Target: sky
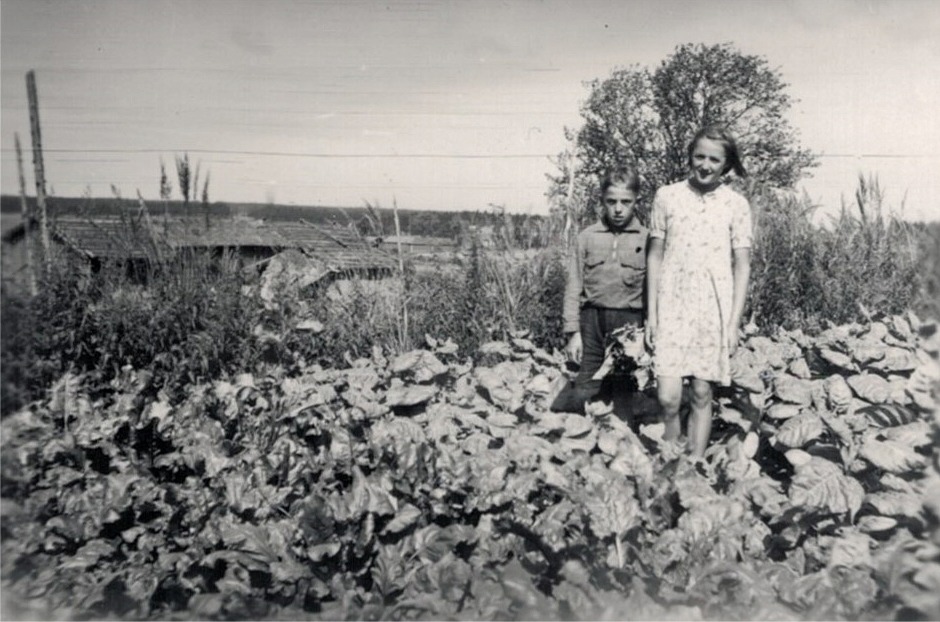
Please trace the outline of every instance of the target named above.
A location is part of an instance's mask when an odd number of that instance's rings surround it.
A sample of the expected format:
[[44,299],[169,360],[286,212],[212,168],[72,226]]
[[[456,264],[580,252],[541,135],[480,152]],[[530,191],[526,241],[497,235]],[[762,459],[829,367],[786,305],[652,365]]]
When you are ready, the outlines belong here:
[[589,93],[584,83],[631,64],[654,68],[681,43],[731,43],[742,53],[762,56],[781,73],[795,102],[787,115],[803,146],[820,154],[820,165],[801,186],[824,214],[837,212],[843,198],[852,199],[859,174],[877,174],[888,206],[907,220],[940,220],[940,3],[932,0],[641,0],[627,1],[493,0],[445,1],[145,0],[3,0],[0,4],[0,192],[18,194],[14,134],[23,142],[30,195],[33,189],[25,73],[36,71],[47,189],[58,196],[110,196],[112,184],[126,197],[158,198],[160,161],[172,172],[174,157],[186,153],[209,179],[210,200],[352,206],[368,201],[384,207],[485,210],[496,204],[518,213],[545,214],[552,158],[567,147],[563,128],[580,126],[579,107]]

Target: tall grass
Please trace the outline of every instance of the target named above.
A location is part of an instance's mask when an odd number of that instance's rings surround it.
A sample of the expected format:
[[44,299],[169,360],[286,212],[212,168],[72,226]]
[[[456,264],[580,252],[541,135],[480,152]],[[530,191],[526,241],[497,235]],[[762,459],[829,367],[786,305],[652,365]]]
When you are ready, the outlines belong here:
[[[337,365],[346,359],[371,355],[373,347],[379,346],[385,354],[395,354],[424,344],[427,336],[441,340],[450,339],[457,345],[460,356],[475,357],[480,344],[527,331],[532,339],[548,348],[562,345],[561,303],[564,284],[563,265],[556,250],[522,252],[485,250],[476,245],[455,262],[407,262],[404,278],[386,279],[380,282],[358,280],[338,282],[320,290],[313,299],[289,302],[283,297],[278,304],[294,306],[272,324],[272,331],[283,333],[286,351],[297,352],[305,364]],[[323,323],[324,330],[314,335],[291,331],[291,316],[311,314]],[[409,313],[408,334],[403,336],[400,315],[405,307]]]
[[57,260],[34,298],[13,291],[2,292],[2,328],[0,332],[0,359],[2,378],[2,413],[6,413],[42,395],[44,390],[64,372],[85,373],[103,389],[127,366],[152,371],[152,391],[165,391],[170,398],[179,397],[188,384],[247,366],[256,358],[256,345],[252,337],[252,326],[257,314],[255,301],[241,294],[242,277],[234,257],[190,252],[131,268],[125,263],[107,262],[92,272],[76,258]]
[[922,225],[907,222],[886,214],[877,178],[860,178],[854,206],[844,204],[838,215],[821,225],[814,225],[811,218],[816,207],[807,198],[756,191],[750,195],[756,213],[757,233],[753,254],[750,306],[752,317],[766,330],[777,326],[815,331],[828,323],[842,323],[858,320],[870,313],[900,313],[910,308],[929,313],[929,261],[936,262],[937,248],[930,249],[928,228]]

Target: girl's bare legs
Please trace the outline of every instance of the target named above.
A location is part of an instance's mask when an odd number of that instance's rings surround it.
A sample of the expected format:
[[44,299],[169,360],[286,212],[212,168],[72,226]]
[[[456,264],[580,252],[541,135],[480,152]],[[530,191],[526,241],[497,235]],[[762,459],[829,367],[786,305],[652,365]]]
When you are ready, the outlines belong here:
[[710,437],[713,411],[712,407],[713,387],[711,382],[692,377],[691,382],[691,410],[688,425],[690,452],[693,456],[699,457],[703,456]]
[[679,416],[682,394],[682,377],[667,377],[659,376],[657,380],[657,395],[663,417],[665,428],[663,439],[667,441],[674,441],[679,438],[681,431],[681,424]]

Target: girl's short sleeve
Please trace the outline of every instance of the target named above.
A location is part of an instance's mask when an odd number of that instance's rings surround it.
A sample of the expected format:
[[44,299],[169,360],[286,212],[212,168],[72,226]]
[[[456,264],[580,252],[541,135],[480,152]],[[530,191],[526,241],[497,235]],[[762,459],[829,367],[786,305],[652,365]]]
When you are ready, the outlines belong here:
[[743,196],[737,195],[732,205],[731,242],[732,248],[748,248],[752,246],[753,234],[753,227],[750,207],[748,201]]
[[651,209],[649,233],[649,237],[664,239],[666,235],[667,218],[666,217],[666,207],[662,197],[662,191],[657,191],[654,196]]

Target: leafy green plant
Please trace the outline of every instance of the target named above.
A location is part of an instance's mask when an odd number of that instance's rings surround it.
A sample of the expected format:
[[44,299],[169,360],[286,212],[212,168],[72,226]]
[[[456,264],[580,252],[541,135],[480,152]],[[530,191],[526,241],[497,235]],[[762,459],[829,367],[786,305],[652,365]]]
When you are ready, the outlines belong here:
[[[246,374],[191,385],[179,404],[145,392],[146,373],[127,368],[113,381],[113,394],[93,396],[86,376],[64,375],[44,400],[3,420],[0,482],[5,594],[32,611],[44,606],[71,617],[230,619],[234,617],[310,619],[451,618],[731,619],[932,616],[938,613],[930,579],[940,566],[929,486],[938,484],[935,410],[911,405],[912,421],[879,425],[862,405],[849,410],[822,376],[849,362],[876,371],[888,365],[905,380],[903,393],[917,405],[920,393],[937,396],[936,325],[892,316],[863,328],[840,327],[813,339],[790,332],[775,339],[753,337],[742,345],[735,383],[744,397],[720,396],[714,436],[704,461],[691,461],[678,444],[661,441],[662,424],[640,425],[638,434],[605,403],[592,403],[587,415],[548,412],[547,405],[561,381],[560,361],[522,337],[486,344],[487,365],[469,365],[451,341],[428,340],[427,348],[388,357],[378,348],[337,370],[305,365],[292,374]],[[800,383],[782,381],[799,358],[810,357],[810,386],[808,404]],[[774,407],[798,404],[806,422],[794,427]],[[742,386],[756,369],[771,370],[758,394]],[[910,353],[916,364],[896,352],[870,360],[870,347],[879,344]]]

